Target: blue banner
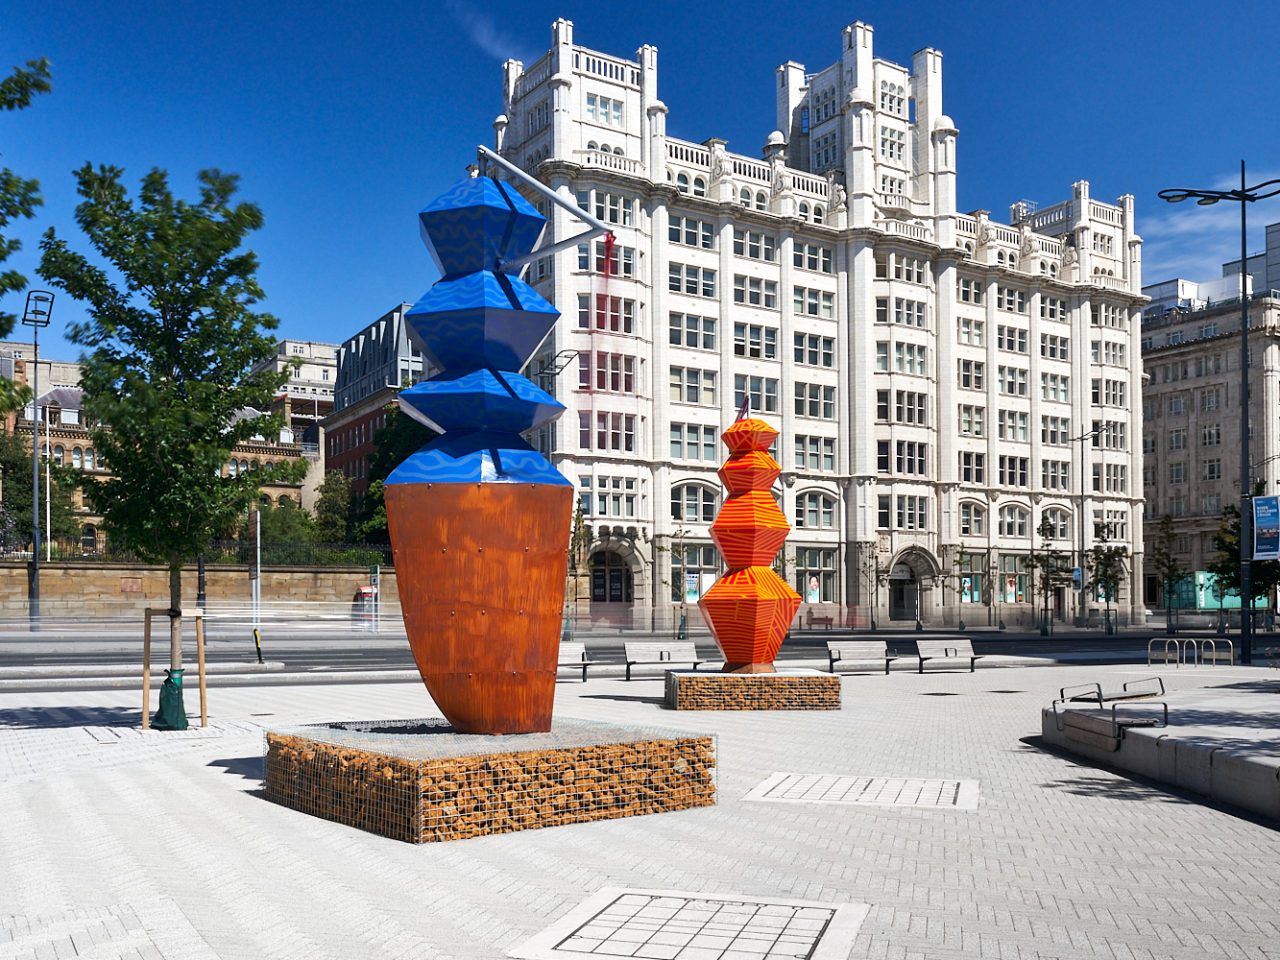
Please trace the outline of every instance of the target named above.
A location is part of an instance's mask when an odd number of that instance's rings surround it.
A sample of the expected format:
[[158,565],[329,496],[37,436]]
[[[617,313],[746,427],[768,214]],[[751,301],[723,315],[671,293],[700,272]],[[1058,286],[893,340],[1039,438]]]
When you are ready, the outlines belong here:
[[1274,496],[1253,497],[1254,528],[1253,559],[1260,560],[1280,559],[1280,497]]

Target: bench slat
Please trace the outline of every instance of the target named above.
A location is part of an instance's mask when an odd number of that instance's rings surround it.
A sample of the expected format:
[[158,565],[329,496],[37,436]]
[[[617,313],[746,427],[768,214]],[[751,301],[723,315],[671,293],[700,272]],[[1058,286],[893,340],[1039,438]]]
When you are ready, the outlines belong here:
[[958,638],[942,640],[916,640],[919,659],[919,672],[923,674],[925,661],[932,659],[969,659],[971,673],[975,670],[976,660],[982,658],[982,655],[976,655],[973,650],[971,641],[967,638]]
[[840,640],[836,641],[827,641],[829,660],[829,671],[834,674],[836,661],[864,661],[868,662],[885,660],[885,673],[888,674],[891,661],[899,657],[887,654],[887,644],[883,641],[849,640]]

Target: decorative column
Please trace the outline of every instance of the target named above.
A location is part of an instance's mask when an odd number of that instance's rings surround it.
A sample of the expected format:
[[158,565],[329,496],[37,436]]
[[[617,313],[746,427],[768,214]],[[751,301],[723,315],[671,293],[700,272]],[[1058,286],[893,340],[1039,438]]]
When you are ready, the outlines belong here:
[[729,569],[697,603],[725,659],[724,673],[774,673],[773,661],[802,600],[770,567],[791,528],[769,492],[781,469],[767,451],[779,432],[759,419],[739,419],[721,435],[731,454],[718,473],[729,494],[710,532]]

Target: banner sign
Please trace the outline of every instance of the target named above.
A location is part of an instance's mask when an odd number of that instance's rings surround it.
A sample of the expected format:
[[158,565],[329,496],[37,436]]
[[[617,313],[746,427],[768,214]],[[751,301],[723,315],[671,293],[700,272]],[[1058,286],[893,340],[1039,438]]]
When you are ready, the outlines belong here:
[[1254,518],[1253,560],[1269,560],[1280,559],[1280,496],[1263,496],[1252,498]]

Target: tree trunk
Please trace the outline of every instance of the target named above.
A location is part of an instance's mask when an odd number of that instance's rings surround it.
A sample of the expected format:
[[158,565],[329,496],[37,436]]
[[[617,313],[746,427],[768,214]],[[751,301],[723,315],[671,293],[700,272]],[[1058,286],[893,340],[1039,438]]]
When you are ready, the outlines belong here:
[[170,564],[169,572],[170,594],[170,670],[182,670],[182,624],[181,611],[182,607],[181,562]]

